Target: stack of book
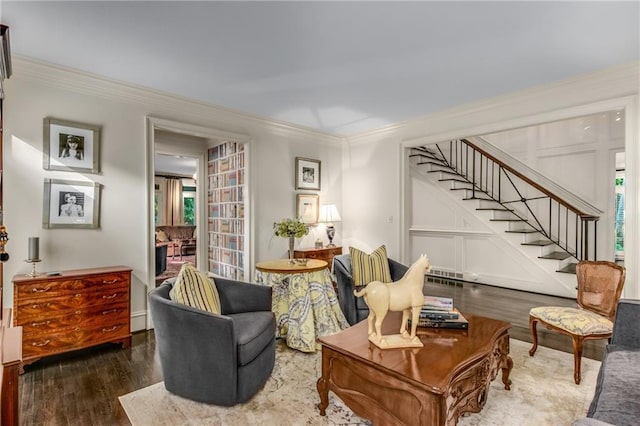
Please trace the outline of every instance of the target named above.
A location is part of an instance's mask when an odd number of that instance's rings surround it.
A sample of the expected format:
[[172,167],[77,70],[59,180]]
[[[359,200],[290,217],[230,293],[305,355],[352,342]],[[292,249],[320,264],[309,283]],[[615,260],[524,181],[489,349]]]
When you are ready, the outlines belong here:
[[420,313],[418,327],[442,328],[463,329],[468,329],[468,322],[461,313],[456,310],[453,306],[453,298],[430,296],[424,296],[424,302]]

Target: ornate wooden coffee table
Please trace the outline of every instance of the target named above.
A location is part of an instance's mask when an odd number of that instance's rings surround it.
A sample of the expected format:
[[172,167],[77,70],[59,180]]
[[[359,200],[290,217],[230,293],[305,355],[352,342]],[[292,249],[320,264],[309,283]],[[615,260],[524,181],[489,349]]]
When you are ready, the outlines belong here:
[[[316,383],[320,397],[319,410],[324,417],[328,403],[328,391],[332,391],[359,416],[372,420],[374,424],[437,425],[455,425],[463,413],[481,411],[487,399],[490,382],[496,378],[498,370],[502,369],[502,380],[507,390],[511,389],[509,377],[513,364],[509,354],[509,331],[511,324],[498,320],[473,315],[465,314],[469,324],[468,330],[436,329],[419,329],[419,335],[425,347],[408,349],[380,349],[368,341],[366,320],[338,333],[320,338],[322,345],[322,375]],[[398,332],[401,317],[399,312],[391,312],[383,323],[383,334],[394,334]]]

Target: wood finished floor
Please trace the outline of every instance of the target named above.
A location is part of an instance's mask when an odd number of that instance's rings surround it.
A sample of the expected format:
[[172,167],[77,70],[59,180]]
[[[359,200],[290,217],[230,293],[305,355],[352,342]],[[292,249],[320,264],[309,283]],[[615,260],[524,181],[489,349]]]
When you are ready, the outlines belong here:
[[[155,339],[152,331],[143,331],[134,334],[131,348],[123,349],[117,345],[106,345],[61,356],[47,358],[25,367],[25,374],[20,376],[19,393],[20,425],[126,425],[130,424],[118,401],[119,396],[161,381],[162,375],[155,349]],[[461,311],[505,320],[512,323],[511,336],[516,339],[531,342],[528,326],[528,312],[530,308],[544,305],[575,306],[574,300],[504,289],[483,285],[441,280],[425,283],[425,294],[453,297],[455,306]],[[548,332],[539,326],[539,344],[571,353],[571,343],[568,337]],[[585,344],[584,357],[601,360],[606,341],[590,341]],[[573,363],[567,363],[567,369],[573,369]]]

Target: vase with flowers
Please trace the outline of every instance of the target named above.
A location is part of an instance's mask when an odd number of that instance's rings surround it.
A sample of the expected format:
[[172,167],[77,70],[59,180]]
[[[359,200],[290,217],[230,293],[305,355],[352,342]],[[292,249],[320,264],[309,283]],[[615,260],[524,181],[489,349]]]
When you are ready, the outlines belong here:
[[289,259],[290,263],[294,263],[294,249],[295,239],[303,237],[309,233],[308,227],[298,218],[292,219],[284,219],[279,222],[274,223],[273,227],[275,236],[287,238],[289,239]]

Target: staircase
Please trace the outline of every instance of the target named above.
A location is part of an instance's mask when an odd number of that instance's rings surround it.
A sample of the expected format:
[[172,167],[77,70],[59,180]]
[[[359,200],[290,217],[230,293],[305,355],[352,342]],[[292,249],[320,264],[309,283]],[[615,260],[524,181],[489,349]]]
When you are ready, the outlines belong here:
[[468,139],[455,140],[442,144],[411,148],[409,155],[413,166],[420,173],[435,181],[443,188],[460,193],[460,198],[466,202],[474,203],[476,215],[485,218],[496,232],[502,232],[530,256],[539,258],[539,262],[552,263],[555,272],[574,274],[576,265],[580,260],[595,259],[597,250],[596,227],[601,211],[576,197],[507,154],[499,150],[480,138],[472,138],[473,142]]

